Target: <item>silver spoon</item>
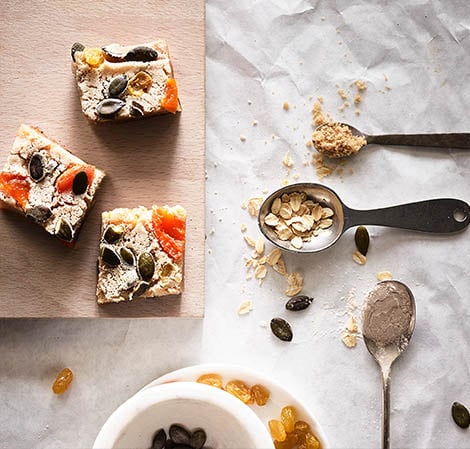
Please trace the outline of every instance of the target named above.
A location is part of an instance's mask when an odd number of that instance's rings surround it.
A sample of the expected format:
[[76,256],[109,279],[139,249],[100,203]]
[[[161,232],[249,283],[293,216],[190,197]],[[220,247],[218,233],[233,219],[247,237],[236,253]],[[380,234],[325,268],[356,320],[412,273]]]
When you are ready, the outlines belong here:
[[[343,233],[349,228],[360,225],[375,225],[393,227],[411,230],[443,234],[461,231],[470,224],[470,206],[466,202],[456,199],[435,199],[372,210],[357,210],[347,207],[333,190],[323,185],[314,183],[297,183],[280,189],[271,194],[262,204],[258,216],[258,224],[261,231],[268,240],[282,249],[299,253],[312,253],[324,250],[336,243]],[[281,240],[277,235],[274,228],[266,224],[265,219],[270,212],[275,199],[294,192],[305,192],[308,198],[333,211],[333,223],[330,228],[322,230],[317,237],[312,236],[310,240],[303,243],[302,249],[295,249],[288,240]]]
[[[371,144],[411,146],[437,147],[444,148],[455,148],[470,149],[470,133],[443,133],[421,134],[397,134],[369,135],[346,123],[336,122],[337,124],[348,126],[354,136],[360,136],[365,137],[366,145]],[[331,157],[341,157],[348,156],[358,151],[350,148],[341,148],[336,151],[328,151],[315,144],[315,138],[313,142],[317,151]],[[333,123],[326,123],[317,127],[315,131],[320,131],[325,127],[329,127]]]
[[415,301],[412,293],[406,285],[398,281],[381,281],[369,294],[363,306],[362,329],[365,344],[369,352],[380,366],[382,375],[383,385],[382,439],[382,449],[390,449],[390,397],[391,367],[393,363],[407,347],[414,330],[416,318],[416,312]]

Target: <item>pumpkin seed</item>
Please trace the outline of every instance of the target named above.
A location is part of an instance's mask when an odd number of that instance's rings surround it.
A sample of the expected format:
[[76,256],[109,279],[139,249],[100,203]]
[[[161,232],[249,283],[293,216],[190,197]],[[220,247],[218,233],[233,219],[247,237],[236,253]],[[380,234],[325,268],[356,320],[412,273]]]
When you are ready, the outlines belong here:
[[98,114],[103,117],[110,117],[114,115],[121,110],[126,103],[120,99],[114,98],[109,98],[101,101],[98,105],[96,109]]
[[76,195],[80,195],[86,192],[88,185],[89,181],[87,173],[84,171],[80,171],[74,176],[72,188],[74,194]]
[[104,263],[110,267],[117,267],[120,263],[120,259],[119,257],[114,250],[104,245],[101,251],[101,258],[103,262]]
[[194,449],[202,449],[206,441],[207,437],[205,432],[202,428],[198,428],[193,431],[193,432],[190,439],[190,446]]
[[67,220],[63,218],[62,218],[57,222],[55,230],[55,235],[61,239],[69,242],[73,240],[73,230],[71,226]]
[[39,205],[30,208],[26,210],[26,216],[27,216],[40,223],[44,222],[51,217],[52,213],[51,209],[48,207],[43,205]]
[[134,115],[139,116],[144,116],[144,107],[139,103],[135,101],[132,101],[131,106],[131,111]]
[[177,445],[189,445],[190,443],[190,435],[188,431],[183,427],[177,424],[172,424],[169,429],[169,436],[172,442],[176,444]]
[[464,405],[457,402],[452,403],[452,416],[456,424],[460,427],[465,429],[469,427],[470,425],[470,414],[468,410]]
[[151,254],[149,253],[142,253],[138,259],[138,270],[140,275],[142,279],[146,281],[150,280],[153,276],[155,269],[155,263]]
[[80,51],[80,52],[84,50],[85,48],[86,47],[82,44],[78,42],[76,42],[72,45],[71,50],[71,55],[74,62],[76,62],[75,59],[75,53]]
[[167,438],[165,430],[161,427],[156,433],[153,439],[151,449],[164,449]]
[[149,283],[144,281],[140,281],[134,289],[131,295],[130,299],[132,300],[141,296],[147,291],[150,286],[150,284]]
[[117,98],[125,92],[127,88],[128,83],[128,79],[126,75],[121,75],[112,79],[109,85],[108,90],[109,96],[112,97]]
[[150,47],[144,46],[137,46],[128,52],[125,57],[124,57],[126,61],[139,61],[146,62],[156,60],[158,57],[158,52]]
[[292,340],[293,336],[292,330],[290,324],[285,320],[281,318],[273,318],[270,323],[271,330],[274,335],[281,340],[288,342]]
[[129,248],[125,247],[124,247],[120,249],[120,254],[122,259],[129,265],[134,265],[135,263],[135,258],[133,252]]
[[358,250],[362,255],[366,256],[368,251],[370,240],[369,234],[367,230],[368,229],[363,226],[359,226],[356,230],[355,235],[355,240],[356,246]]
[[312,302],[314,298],[313,297],[309,297],[305,295],[298,295],[293,297],[288,300],[285,306],[286,309],[290,311],[298,311],[306,309]]
[[121,224],[117,225],[112,225],[108,226],[108,227],[104,233],[103,237],[106,242],[112,244],[116,243],[122,236],[125,230],[125,226]]
[[29,161],[29,163],[28,167],[29,173],[32,179],[37,182],[41,181],[45,176],[44,164],[43,157],[39,154],[37,153],[33,155]]

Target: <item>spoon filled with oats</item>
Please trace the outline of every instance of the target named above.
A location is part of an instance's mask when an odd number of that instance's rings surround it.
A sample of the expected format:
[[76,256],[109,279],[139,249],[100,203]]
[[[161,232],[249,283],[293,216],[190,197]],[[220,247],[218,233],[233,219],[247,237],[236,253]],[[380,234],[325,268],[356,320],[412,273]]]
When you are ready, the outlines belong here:
[[441,234],[453,233],[464,230],[470,223],[470,205],[462,200],[446,198],[434,199],[371,210],[359,210],[350,208],[344,204],[336,193],[324,185],[313,183],[297,183],[282,188],[274,192],[265,199],[260,208],[258,216],[259,228],[266,238],[279,248],[298,253],[312,253],[324,250],[332,246],[349,228],[361,225],[373,225],[399,228],[417,231]]
[[331,158],[337,158],[346,157],[357,153],[362,147],[371,144],[431,147],[470,149],[470,133],[404,134],[368,135],[348,124],[337,122],[328,122],[317,127],[313,134],[313,143],[317,151]]

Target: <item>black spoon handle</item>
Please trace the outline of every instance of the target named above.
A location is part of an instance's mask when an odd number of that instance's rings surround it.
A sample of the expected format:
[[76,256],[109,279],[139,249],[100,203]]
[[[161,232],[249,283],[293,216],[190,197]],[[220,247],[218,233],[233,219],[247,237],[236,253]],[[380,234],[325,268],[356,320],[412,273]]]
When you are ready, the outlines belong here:
[[397,145],[433,147],[470,149],[470,133],[451,133],[449,134],[394,134],[386,135],[366,136],[367,143],[370,144]]

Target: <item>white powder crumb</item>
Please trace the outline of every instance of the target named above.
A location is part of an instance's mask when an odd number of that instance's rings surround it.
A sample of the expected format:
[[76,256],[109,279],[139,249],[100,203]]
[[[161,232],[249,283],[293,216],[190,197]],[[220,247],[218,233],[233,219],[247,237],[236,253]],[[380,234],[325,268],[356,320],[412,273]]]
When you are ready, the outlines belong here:
[[246,140],[246,136],[244,135],[240,135],[240,141],[245,142]]
[[255,119],[252,123],[253,126],[257,126],[258,125],[258,121],[256,120]]
[[212,254],[212,250],[210,247],[208,250],[208,254]]
[[267,328],[268,325],[266,321],[263,320],[259,322],[259,326],[263,328]]
[[213,235],[215,233],[215,229],[216,228],[212,227],[209,232],[210,235]]
[[265,188],[262,190],[263,195],[264,194],[265,194],[269,193],[269,189]]
[[298,173],[295,173],[293,176],[294,179],[297,180],[301,177],[300,176]]
[[252,105],[252,100],[249,100],[247,101],[248,105]]

